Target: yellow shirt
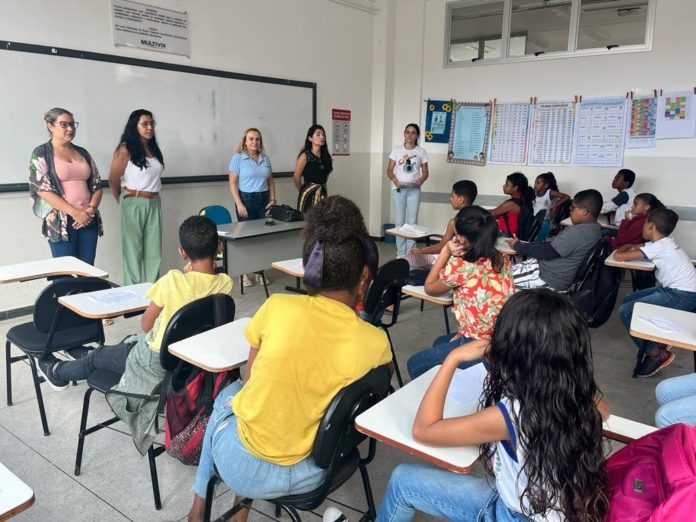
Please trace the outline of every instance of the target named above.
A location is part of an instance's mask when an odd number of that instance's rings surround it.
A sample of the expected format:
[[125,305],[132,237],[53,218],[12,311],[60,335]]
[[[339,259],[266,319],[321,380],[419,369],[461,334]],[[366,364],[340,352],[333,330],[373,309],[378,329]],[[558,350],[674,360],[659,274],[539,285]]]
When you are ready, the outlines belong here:
[[208,274],[192,271],[185,273],[178,270],[171,270],[154,283],[147,293],[153,303],[162,309],[152,328],[146,335],[146,339],[151,350],[159,352],[163,336],[170,319],[181,307],[199,298],[218,293],[231,294],[233,285],[232,280],[227,274]]
[[311,452],[320,420],[333,397],[343,388],[366,374],[370,370],[391,361],[390,345],[384,332],[359,318],[353,309],[337,301],[321,296],[307,296],[276,294],[267,299],[244,331],[251,346],[259,350],[253,365],[250,378],[233,400],[233,410],[237,417],[238,434],[246,449],[252,454],[266,461],[282,465],[292,465],[307,457]]

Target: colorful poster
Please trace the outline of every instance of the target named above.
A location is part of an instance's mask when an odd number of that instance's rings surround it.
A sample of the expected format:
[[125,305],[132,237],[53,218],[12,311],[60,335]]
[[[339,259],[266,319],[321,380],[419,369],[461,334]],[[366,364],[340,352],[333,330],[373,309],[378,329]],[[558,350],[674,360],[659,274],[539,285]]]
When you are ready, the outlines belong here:
[[426,143],[447,143],[449,138],[453,104],[452,100],[426,100],[426,122],[424,135]]
[[464,103],[454,102],[453,109],[453,119],[450,134],[447,162],[484,166],[486,162],[486,155],[490,122],[491,105],[480,103]]
[[574,165],[589,166],[621,166],[623,162],[623,155],[625,142],[627,98],[623,97],[582,100],[577,108],[575,139],[573,161]]
[[531,103],[509,103],[507,104],[496,104],[493,109],[491,140],[488,163],[495,164],[503,164],[524,165],[527,161],[527,149],[529,126],[531,110]]
[[331,153],[335,156],[346,156],[350,155],[350,138],[351,116],[351,111],[343,109],[332,109],[333,144]]
[[529,136],[529,142],[528,165],[541,165],[556,166],[570,165],[572,160],[573,137],[575,121],[576,102],[542,102],[533,106]]
[[661,94],[658,99],[657,112],[656,135],[656,139],[687,138],[692,138],[696,136],[696,118],[695,111],[696,95],[691,91],[685,91]]
[[652,148],[656,146],[656,128],[657,106],[657,98],[653,96],[647,96],[643,97],[635,97],[630,100],[627,134],[625,148]]

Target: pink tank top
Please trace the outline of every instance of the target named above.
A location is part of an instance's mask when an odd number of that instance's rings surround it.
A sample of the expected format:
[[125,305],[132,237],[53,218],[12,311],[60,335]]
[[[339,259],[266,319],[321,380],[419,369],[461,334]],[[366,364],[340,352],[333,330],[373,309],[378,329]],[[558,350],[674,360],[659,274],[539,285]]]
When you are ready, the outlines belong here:
[[57,158],[54,158],[56,173],[64,192],[65,200],[76,208],[83,210],[88,206],[91,196],[87,183],[90,177],[90,167],[83,157],[79,163],[67,162]]

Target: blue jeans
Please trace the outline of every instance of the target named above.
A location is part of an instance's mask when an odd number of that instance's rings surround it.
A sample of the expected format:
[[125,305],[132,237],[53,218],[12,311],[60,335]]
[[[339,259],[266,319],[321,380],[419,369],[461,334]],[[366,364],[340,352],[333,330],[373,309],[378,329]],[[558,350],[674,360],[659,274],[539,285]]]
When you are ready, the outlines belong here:
[[660,406],[655,415],[656,426],[660,428],[681,422],[689,425],[696,426],[696,373],[665,379],[656,386],[655,392],[658,403]]
[[[421,192],[420,188],[402,188],[391,190],[392,196],[392,202],[395,214],[395,222],[396,228],[407,223],[412,225],[417,224],[419,207]],[[415,246],[415,241],[405,239],[396,237],[397,257],[404,256],[409,250]]]
[[269,202],[269,191],[257,192],[245,192],[239,191],[242,202],[247,209],[248,217],[244,218],[237,213],[237,217],[238,221],[245,221],[265,218],[266,214],[266,207]]
[[437,517],[455,521],[515,522],[528,520],[524,515],[509,509],[499,497],[492,479],[481,478],[465,474],[458,474],[443,469],[421,464],[401,464],[392,473],[382,502],[378,511],[376,522],[406,522],[411,520],[417,510]]
[[[630,331],[631,320],[635,303],[639,302],[658,305],[678,310],[689,311],[696,310],[696,292],[689,292],[670,288],[658,287],[654,287],[627,294],[624,298],[623,303],[619,309],[619,316],[626,330]],[[632,339],[638,348],[646,352],[651,351],[655,346],[654,342],[632,337]]]
[[96,217],[87,227],[79,229],[73,227],[74,221],[72,217],[68,216],[67,220],[68,241],[53,242],[49,241],[49,246],[53,257],[73,256],[91,265],[94,265],[98,235],[98,225]]
[[[453,340],[454,334],[445,334],[435,339],[431,348],[425,349],[416,353],[409,358],[407,362],[407,368],[411,381],[435,366],[443,363],[448,354],[457,347],[462,345],[472,340],[463,336]],[[464,369],[483,361],[479,360],[463,362],[457,368]]]
[[315,465],[311,456],[295,464],[286,466],[271,463],[250,454],[240,441],[237,431],[237,419],[232,410],[232,399],[241,389],[242,383],[239,379],[222,390],[216,399],[204,438],[200,461],[195,480],[194,492],[201,497],[205,498],[208,480],[214,474],[214,465],[226,485],[238,495],[254,499],[269,499],[312,491],[323,482],[326,471]]

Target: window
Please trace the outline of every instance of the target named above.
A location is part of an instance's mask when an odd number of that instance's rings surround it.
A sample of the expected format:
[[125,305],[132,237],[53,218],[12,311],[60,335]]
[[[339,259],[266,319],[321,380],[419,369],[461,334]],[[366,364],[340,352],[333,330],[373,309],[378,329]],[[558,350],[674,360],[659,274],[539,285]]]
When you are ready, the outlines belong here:
[[447,18],[445,66],[468,65],[476,63],[495,63],[543,58],[651,50],[652,28],[656,0],[466,0],[447,4]]

